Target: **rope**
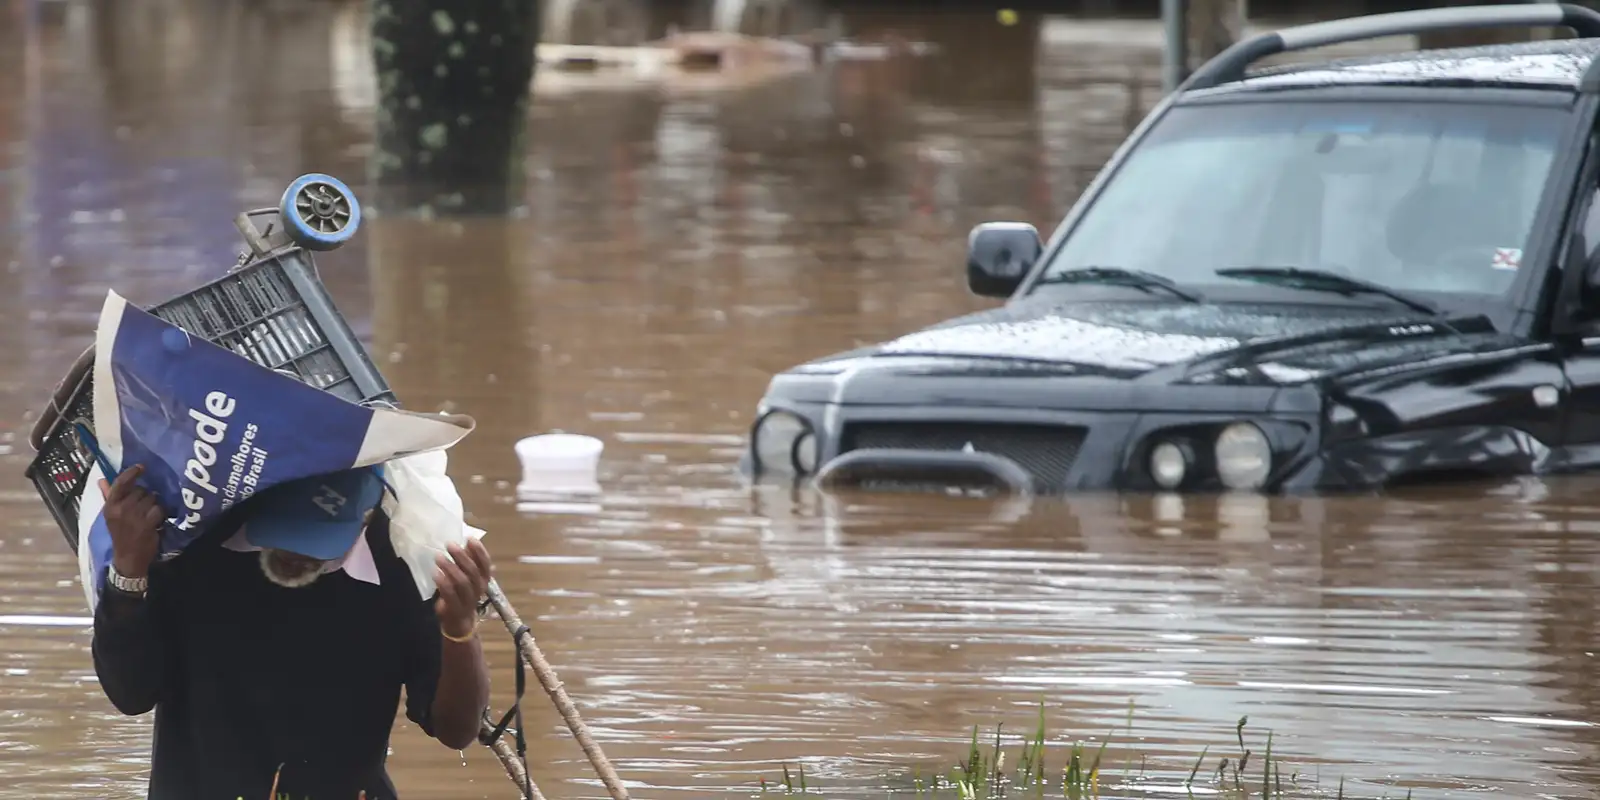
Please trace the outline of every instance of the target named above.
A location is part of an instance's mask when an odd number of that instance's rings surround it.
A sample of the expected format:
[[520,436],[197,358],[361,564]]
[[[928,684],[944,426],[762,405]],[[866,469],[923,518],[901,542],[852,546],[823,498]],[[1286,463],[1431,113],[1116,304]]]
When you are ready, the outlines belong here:
[[[500,760],[505,768],[510,779],[522,789],[524,800],[546,800],[532,779],[526,764],[525,755],[521,755],[496,734],[496,724],[485,710],[478,739],[491,749]],[[518,739],[522,739],[519,722]]]
[[[526,741],[521,702],[525,694],[526,682],[524,661],[519,657],[515,671],[515,699],[501,720],[490,729],[480,732],[480,740],[492,748],[507,766],[512,778],[522,786],[524,800],[538,800],[540,796],[533,784],[526,765]],[[515,762],[521,769],[520,782],[517,774],[511,770],[509,747],[500,739],[514,718],[517,724],[514,733],[516,745],[514,754]],[[523,637],[531,637],[531,630],[525,625],[521,625],[511,632],[513,641],[520,649]],[[486,718],[485,727],[489,724]]]
[[[493,732],[490,741],[506,746],[499,738],[514,713],[518,723],[516,736],[518,756],[525,758],[521,719],[520,702],[525,685],[524,662],[533,668],[536,676],[582,749],[613,800],[631,800],[629,794],[601,749],[591,736],[577,709],[568,696],[560,680],[539,649],[529,628],[521,620],[493,578],[488,585],[488,599],[512,635],[520,652],[516,674],[517,702]],[[540,800],[535,792],[524,792],[527,797]],[[525,781],[525,788],[531,788],[531,781]]]

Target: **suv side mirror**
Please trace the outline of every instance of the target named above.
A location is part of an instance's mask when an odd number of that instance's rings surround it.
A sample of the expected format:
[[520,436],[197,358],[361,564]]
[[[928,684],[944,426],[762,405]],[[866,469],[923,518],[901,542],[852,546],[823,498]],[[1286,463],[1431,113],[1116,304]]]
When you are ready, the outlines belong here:
[[[1568,298],[1557,323],[1560,328],[1591,329],[1600,307],[1600,188],[1595,188],[1589,197],[1581,221],[1569,245],[1570,267],[1563,269],[1566,286],[1571,287],[1574,296]],[[1577,276],[1571,275],[1571,271],[1580,271]]]
[[1590,247],[1588,235],[1581,233],[1573,239],[1565,266],[1558,272],[1560,284],[1559,299],[1552,311],[1552,334],[1593,336],[1600,317],[1600,250]]
[[1600,252],[1586,262],[1584,266],[1584,272],[1579,288],[1579,302],[1584,311],[1592,315],[1600,311]]
[[967,268],[968,290],[979,296],[1005,298],[1011,296],[1042,254],[1043,246],[1036,228],[1031,224],[1019,222],[989,222],[976,225],[969,234]]

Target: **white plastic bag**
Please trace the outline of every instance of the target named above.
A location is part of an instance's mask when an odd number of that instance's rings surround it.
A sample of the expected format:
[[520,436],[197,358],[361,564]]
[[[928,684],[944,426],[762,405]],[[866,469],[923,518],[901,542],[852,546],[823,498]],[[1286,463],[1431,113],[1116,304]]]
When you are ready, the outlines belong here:
[[95,612],[99,595],[96,589],[97,583],[103,576],[95,575],[90,530],[105,504],[98,482],[104,477],[98,464],[92,464],[81,492],[78,520],[78,544],[77,549],[80,583],[85,595],[91,617]]
[[450,544],[465,546],[468,538],[481,539],[486,532],[465,523],[463,503],[446,471],[447,457],[445,450],[440,449],[391,460],[384,463],[384,476],[394,493],[384,497],[383,507],[390,520],[390,535],[395,552],[408,566],[423,600],[435,593],[436,560]]

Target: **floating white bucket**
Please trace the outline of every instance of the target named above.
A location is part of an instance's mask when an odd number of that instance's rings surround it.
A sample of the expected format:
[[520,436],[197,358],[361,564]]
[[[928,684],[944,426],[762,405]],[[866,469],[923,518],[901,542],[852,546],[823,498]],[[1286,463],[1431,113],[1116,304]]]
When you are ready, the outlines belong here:
[[557,494],[598,494],[600,490],[598,482],[598,461],[604,447],[602,440],[584,435],[559,433],[532,436],[518,441],[514,447],[522,469],[522,477],[517,489],[518,496],[526,498]]

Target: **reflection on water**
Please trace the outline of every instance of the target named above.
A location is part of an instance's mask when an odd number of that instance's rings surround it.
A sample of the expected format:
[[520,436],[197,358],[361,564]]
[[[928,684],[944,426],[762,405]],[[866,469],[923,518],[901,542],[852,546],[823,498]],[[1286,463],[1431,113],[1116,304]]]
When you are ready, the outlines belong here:
[[[892,769],[953,759],[970,724],[1027,726],[1041,697],[1062,737],[1096,737],[1123,726],[1134,701],[1133,744],[1112,763],[1139,758],[1149,780],[1181,779],[1203,746],[1224,753],[1240,715],[1301,773],[1377,795],[1376,781],[1409,780],[1431,797],[1499,789],[1515,796],[1590,797],[1600,785],[1594,688],[1596,523],[1594,481],[1527,482],[1385,498],[1287,499],[1087,496],[1029,506],[743,488],[732,470],[749,411],[773,369],[982,307],[960,284],[964,232],[982,219],[1027,219],[1047,230],[1157,93],[1151,24],[1053,25],[1035,46],[1014,47],[992,30],[930,60],[852,61],[739,89],[562,91],[535,104],[527,208],[510,222],[373,220],[351,246],[320,258],[323,276],[409,407],[471,412],[482,428],[451,453],[451,470],[500,563],[500,576],[637,797],[742,797],[787,758],[847,796]],[[28,455],[13,437],[89,336],[105,289],[156,302],[232,261],[236,210],[270,204],[293,175],[319,169],[361,182],[370,114],[328,77],[349,74],[334,3],[221,4],[168,0],[141,11],[90,2],[26,23],[34,2],[0,7],[0,71],[24,79],[0,82],[0,306],[0,459],[6,523],[0,529],[0,797],[140,796],[150,722],[115,716],[95,683],[73,560],[21,473]],[[519,515],[512,497],[514,438],[560,428],[605,438],[604,503],[590,513]],[[409,798],[507,797],[504,773],[485,750],[457,757],[403,724],[394,741],[394,773]],[[573,741],[535,691],[529,707],[534,773],[551,797],[603,797]],[[948,43],[994,19],[921,17],[914,35]],[[510,647],[491,644],[500,708],[510,695]],[[962,84],[978,73],[1009,76],[1006,86]]]

